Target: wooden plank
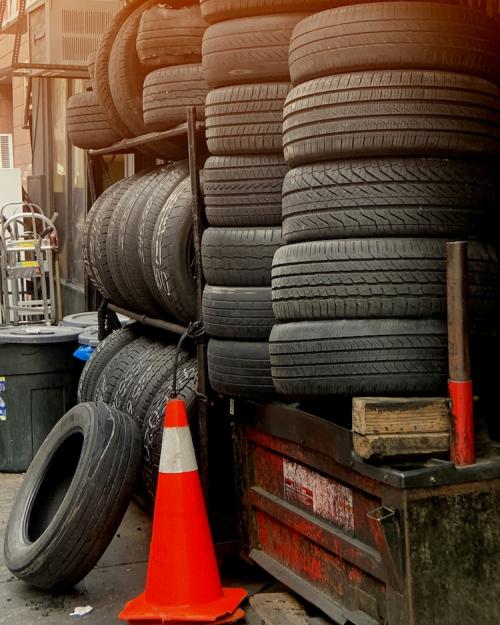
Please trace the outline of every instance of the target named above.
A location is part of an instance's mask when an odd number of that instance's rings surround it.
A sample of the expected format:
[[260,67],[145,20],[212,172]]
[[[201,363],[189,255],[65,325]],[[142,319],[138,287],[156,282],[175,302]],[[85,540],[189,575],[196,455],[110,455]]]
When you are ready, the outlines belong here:
[[363,459],[369,459],[374,456],[385,457],[424,454],[437,454],[447,452],[450,446],[450,436],[449,432],[439,433],[398,434],[382,434],[366,435],[353,433],[353,445],[355,453]]
[[352,405],[352,430],[358,434],[371,435],[379,434],[442,433],[449,432],[451,425],[451,420],[447,400],[443,398],[362,398],[354,397]]
[[250,598],[250,604],[266,625],[309,625],[309,621],[304,607],[289,593],[261,593]]

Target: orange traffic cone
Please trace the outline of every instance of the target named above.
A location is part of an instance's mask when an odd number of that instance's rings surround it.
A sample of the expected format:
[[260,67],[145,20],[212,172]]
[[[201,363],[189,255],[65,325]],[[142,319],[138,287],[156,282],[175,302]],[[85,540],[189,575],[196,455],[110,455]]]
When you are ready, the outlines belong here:
[[230,623],[238,620],[244,616],[244,611],[237,609],[248,593],[242,588],[222,588],[206,511],[184,402],[178,399],[168,400],[166,411],[158,480],[148,572],[145,592],[128,603],[118,617],[131,623],[168,623],[175,622]]

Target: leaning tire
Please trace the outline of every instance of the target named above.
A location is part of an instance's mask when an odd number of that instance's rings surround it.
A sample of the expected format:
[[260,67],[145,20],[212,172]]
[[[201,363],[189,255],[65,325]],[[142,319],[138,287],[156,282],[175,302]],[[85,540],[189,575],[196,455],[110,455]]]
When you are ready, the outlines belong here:
[[386,158],[331,161],[294,168],[285,177],[283,188],[283,237],[288,242],[293,242],[337,238],[387,236],[436,236],[444,238],[491,238],[491,225],[495,218],[500,188],[496,166],[486,161],[412,158]]
[[142,65],[151,68],[156,68],[195,63],[200,63],[202,58],[201,54],[202,38],[208,25],[202,18],[199,4],[186,7],[172,9],[164,5],[156,5],[144,11],[141,19],[136,42],[138,57]]
[[284,102],[290,88],[289,83],[268,83],[216,89],[208,94],[206,104],[206,133],[208,149],[214,155],[282,154],[283,149],[283,125],[282,121]]
[[290,80],[288,61],[288,50],[292,31],[299,21],[309,14],[296,13],[294,14],[268,15],[225,21],[211,26],[207,29],[203,38],[203,67],[206,80],[210,87],[215,88],[231,85],[247,83],[286,82]]
[[496,155],[500,154],[500,90],[491,83],[475,77],[451,73],[427,71],[374,71],[346,74],[312,80],[293,89],[288,96],[284,111],[284,151],[287,162],[293,166],[330,159],[393,155],[439,156]]
[[28,470],[11,512],[5,537],[4,549],[6,562],[10,571],[19,578],[42,589],[58,592],[72,587],[87,575],[98,561],[112,539],[128,506],[139,471],[142,446],[140,431],[128,416],[100,403],[77,405],[59,421],[41,446]]
[[447,371],[447,329],[445,321],[420,319],[416,320],[370,320],[357,320],[319,321],[291,323],[276,325],[271,334],[269,345],[273,379],[277,392],[290,397],[297,398],[363,394],[435,393],[439,394],[446,393]]
[[[388,239],[349,239],[301,243],[285,246],[278,250],[273,260],[273,308],[277,319],[281,321],[336,319],[405,318],[446,318],[446,274],[447,258],[446,241],[441,239],[392,238]],[[494,248],[486,244],[470,242],[468,246],[469,305],[472,318],[494,317],[498,312],[498,262]]]
[[144,122],[149,131],[167,130],[186,121],[186,108],[192,106],[196,107],[197,119],[203,120],[205,116],[205,101],[209,90],[203,75],[202,65],[198,64],[190,64],[158,69],[148,74],[144,83],[143,102]]
[[213,286],[262,287],[269,286],[271,282],[271,270],[273,256],[281,244],[281,228],[250,228],[242,229],[220,228],[209,228],[204,233],[202,241],[202,252],[204,272],[207,283]]
[[213,337],[239,339],[247,340],[251,339],[264,340],[268,338],[275,321],[272,304],[270,287],[216,287],[208,285],[204,288],[203,301],[203,323],[208,334]]
[[97,149],[107,147],[120,139],[120,137],[110,125],[101,106],[98,101],[94,92],[83,92],[70,97],[67,102],[67,126],[69,138],[72,145],[84,149]]
[[204,167],[204,195],[208,225],[219,227],[272,226],[282,225],[282,190],[284,177],[288,168],[282,156],[278,155],[265,155],[222,157],[212,157],[207,160]]
[[80,377],[78,389],[78,401],[82,403],[93,401],[96,386],[101,375],[105,368],[114,357],[126,346],[137,338],[135,331],[129,328],[122,328],[113,332],[100,343],[87,361]]
[[269,347],[267,342],[250,342],[210,339],[208,349],[208,368],[210,384],[213,390],[223,395],[251,398],[265,398],[274,396],[274,388],[271,373],[269,357]]
[[500,77],[500,51],[498,26],[495,21],[479,11],[461,6],[412,1],[408,2],[379,2],[336,8],[313,15],[303,20],[295,29],[290,44],[290,71],[293,84],[298,84],[319,77],[351,72],[382,69],[408,69],[449,71],[478,76],[495,81]]

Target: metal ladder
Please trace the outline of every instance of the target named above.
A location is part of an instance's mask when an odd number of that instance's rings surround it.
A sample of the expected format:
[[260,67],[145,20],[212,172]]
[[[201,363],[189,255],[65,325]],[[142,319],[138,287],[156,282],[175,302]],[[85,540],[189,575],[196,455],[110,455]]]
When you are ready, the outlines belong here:
[[[53,219],[49,219],[38,205],[22,202],[6,204],[0,210],[0,254],[2,301],[2,325],[17,325],[35,323],[55,324],[57,320],[57,310],[55,277],[55,257],[58,251],[57,234],[54,224],[57,212]],[[25,210],[6,217],[6,209],[20,206]]]

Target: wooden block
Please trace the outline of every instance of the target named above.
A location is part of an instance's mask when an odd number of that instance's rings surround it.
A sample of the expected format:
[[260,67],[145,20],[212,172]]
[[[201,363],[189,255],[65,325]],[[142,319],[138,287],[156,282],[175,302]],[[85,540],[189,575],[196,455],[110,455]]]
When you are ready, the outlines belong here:
[[375,456],[382,457],[389,457],[409,455],[444,453],[448,451],[450,446],[450,436],[449,432],[434,433],[400,434],[379,434],[365,435],[357,433],[353,433],[353,445],[355,453],[363,459],[369,459]]
[[352,402],[352,431],[360,434],[369,435],[383,434],[438,433],[444,433],[450,431],[451,421],[447,400],[443,398],[355,398]]
[[250,604],[255,611],[262,620],[265,625],[309,625],[307,614],[303,606],[293,596],[288,593],[259,593],[250,598]]

